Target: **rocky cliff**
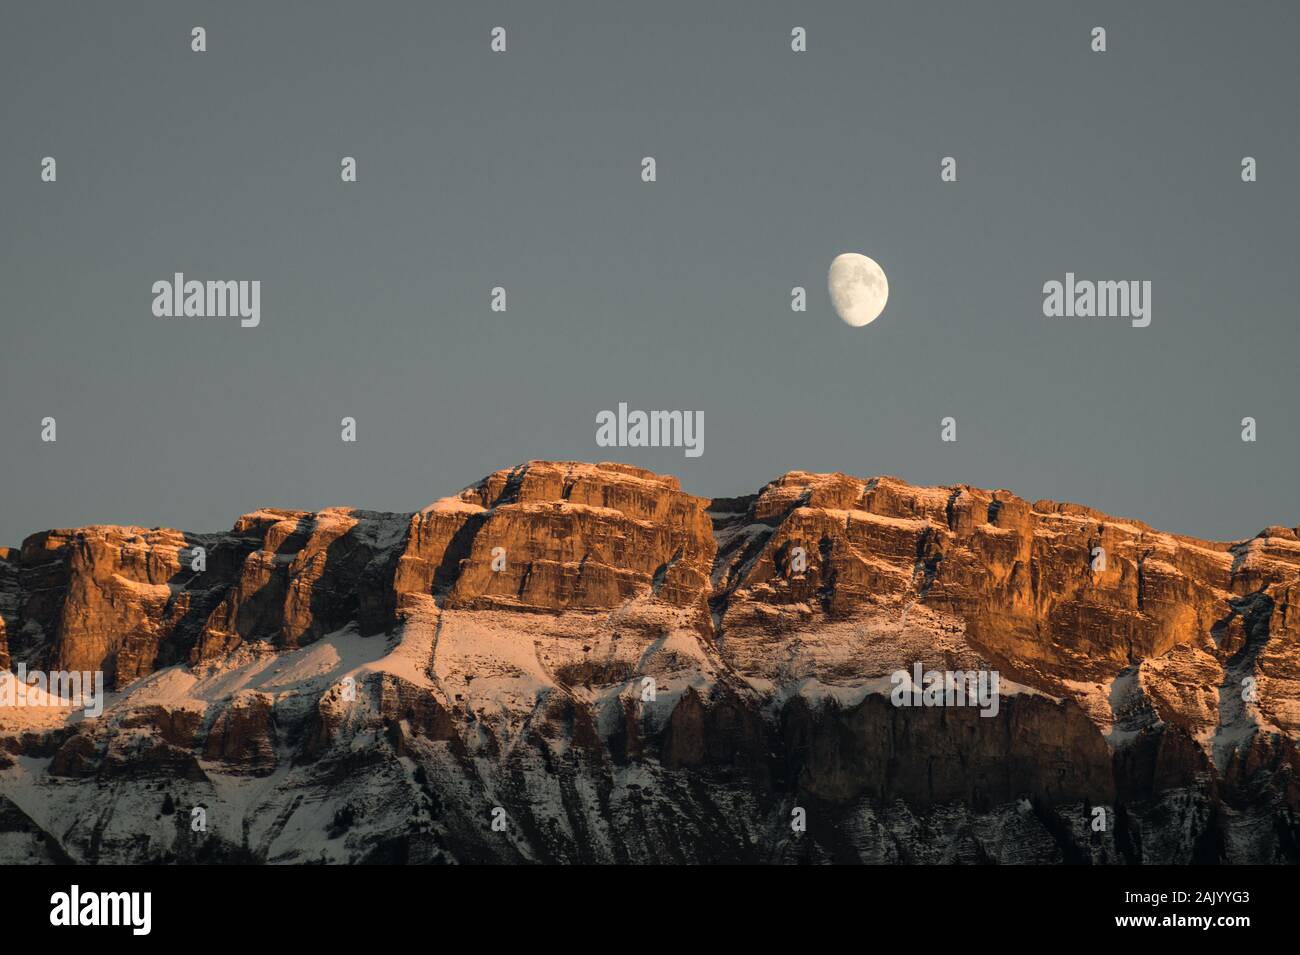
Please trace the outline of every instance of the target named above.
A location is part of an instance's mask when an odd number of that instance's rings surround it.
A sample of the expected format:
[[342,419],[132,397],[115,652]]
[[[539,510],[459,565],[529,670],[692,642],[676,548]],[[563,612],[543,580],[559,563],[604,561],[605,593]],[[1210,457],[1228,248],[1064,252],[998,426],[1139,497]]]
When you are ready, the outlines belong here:
[[[1167,534],[1079,506],[966,487],[914,487],[896,479],[790,472],[750,496],[710,501],[684,493],[676,480],[624,465],[529,462],[413,513],[257,510],[220,535],[108,525],[42,532],[0,557],[0,761],[0,861],[795,862],[1298,862],[1300,853],[1300,540],[1295,529],[1271,526],[1250,540],[1220,544]],[[997,674],[996,706],[897,706],[895,672],[925,670]],[[62,692],[49,674],[102,672],[107,694],[100,714]]]

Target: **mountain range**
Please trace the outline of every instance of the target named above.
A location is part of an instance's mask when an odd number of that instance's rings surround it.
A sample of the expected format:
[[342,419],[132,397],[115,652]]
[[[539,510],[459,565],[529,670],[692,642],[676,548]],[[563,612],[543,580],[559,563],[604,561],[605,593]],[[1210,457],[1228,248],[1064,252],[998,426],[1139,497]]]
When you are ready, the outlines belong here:
[[[103,673],[102,713],[46,692],[0,708],[0,862],[545,863],[1267,863],[1300,861],[1300,538],[1297,527],[1271,526],[1245,541],[1211,543],[1079,506],[966,486],[918,487],[894,478],[790,472],[744,497],[708,499],[686,494],[675,478],[620,464],[535,461],[504,470],[416,512],[262,509],[244,515],[224,534],[106,525],[38,532],[0,555],[0,680],[65,672]],[[996,673],[998,707],[896,706],[897,673],[923,671]]]

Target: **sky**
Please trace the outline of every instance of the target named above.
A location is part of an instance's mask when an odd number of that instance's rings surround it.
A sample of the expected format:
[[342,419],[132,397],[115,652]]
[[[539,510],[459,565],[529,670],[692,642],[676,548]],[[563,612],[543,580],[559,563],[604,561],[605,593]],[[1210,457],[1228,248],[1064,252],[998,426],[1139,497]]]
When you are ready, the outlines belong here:
[[[1296,176],[1299,6],[1286,3],[803,2],[75,3],[19,1],[0,14],[0,544],[49,528],[114,522],[215,532],[258,506],[413,511],[494,471],[531,459],[618,460],[678,476],[686,490],[708,497],[751,493],[790,469],[896,476],[917,484],[965,484],[1082,503],[1170,531],[1232,541],[1300,520],[1296,410]],[[1084,279],[1150,281],[1152,323],[1044,317],[1043,285],[1070,272]],[[151,287],[178,271],[195,280],[259,280],[262,320],[156,318]],[[701,411],[704,450],[597,446],[596,415],[623,402],[631,409]],[[889,276],[889,304],[875,323],[852,329],[834,314],[825,284],[830,261],[842,251],[871,255]],[[1242,156],[1257,158],[1258,182],[1241,181]],[[357,182],[341,182],[342,157],[356,157]],[[791,311],[792,287],[807,288],[807,311]],[[940,181],[941,160],[957,159],[957,182]],[[807,30],[807,52],[791,51],[793,27]],[[495,26],[506,28],[507,52],[490,51]],[[1257,419],[1257,441],[1241,441],[1243,417]],[[1107,51],[1092,52],[1093,27],[1106,27]],[[57,181],[41,181],[43,157],[56,158]],[[341,441],[342,418],[356,418],[356,442]],[[193,27],[206,29],[207,52],[191,50]],[[492,288],[506,288],[506,312],[491,310]],[[941,441],[943,418],[955,418],[957,441]],[[42,441],[43,418],[55,417],[57,441]],[[641,181],[645,156],[655,157],[656,182]]]

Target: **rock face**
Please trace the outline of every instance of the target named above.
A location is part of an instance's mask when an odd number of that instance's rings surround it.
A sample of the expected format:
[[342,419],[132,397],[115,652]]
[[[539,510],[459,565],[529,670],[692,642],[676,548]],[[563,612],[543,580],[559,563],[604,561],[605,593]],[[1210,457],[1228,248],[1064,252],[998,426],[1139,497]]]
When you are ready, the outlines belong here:
[[[676,479],[617,464],[529,462],[413,513],[262,510],[241,517],[227,534],[105,526],[43,532],[0,554],[0,769],[0,861],[798,862],[1298,862],[1300,849],[1300,536],[1282,526],[1233,544],[1182,538],[1081,507],[968,487],[918,488],[895,479],[791,472],[750,496],[710,501],[684,493]],[[898,672],[955,671],[998,681],[978,703],[897,692]],[[72,699],[58,674],[102,672],[107,700]]]

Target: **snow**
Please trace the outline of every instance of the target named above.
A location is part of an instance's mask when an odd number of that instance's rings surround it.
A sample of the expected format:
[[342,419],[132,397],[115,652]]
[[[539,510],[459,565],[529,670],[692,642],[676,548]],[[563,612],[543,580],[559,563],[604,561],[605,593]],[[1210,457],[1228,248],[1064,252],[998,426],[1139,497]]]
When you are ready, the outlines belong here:
[[467,501],[455,496],[440,499],[422,509],[421,513],[447,513],[478,514],[487,512],[488,508],[476,503]]
[[[80,717],[84,709],[91,704],[84,694],[80,701],[52,694],[30,682],[25,686],[20,686],[16,675],[9,671],[0,671],[0,699],[13,701],[0,706],[0,730],[7,731],[46,730],[59,727]],[[108,694],[103,703],[108,704]]]

